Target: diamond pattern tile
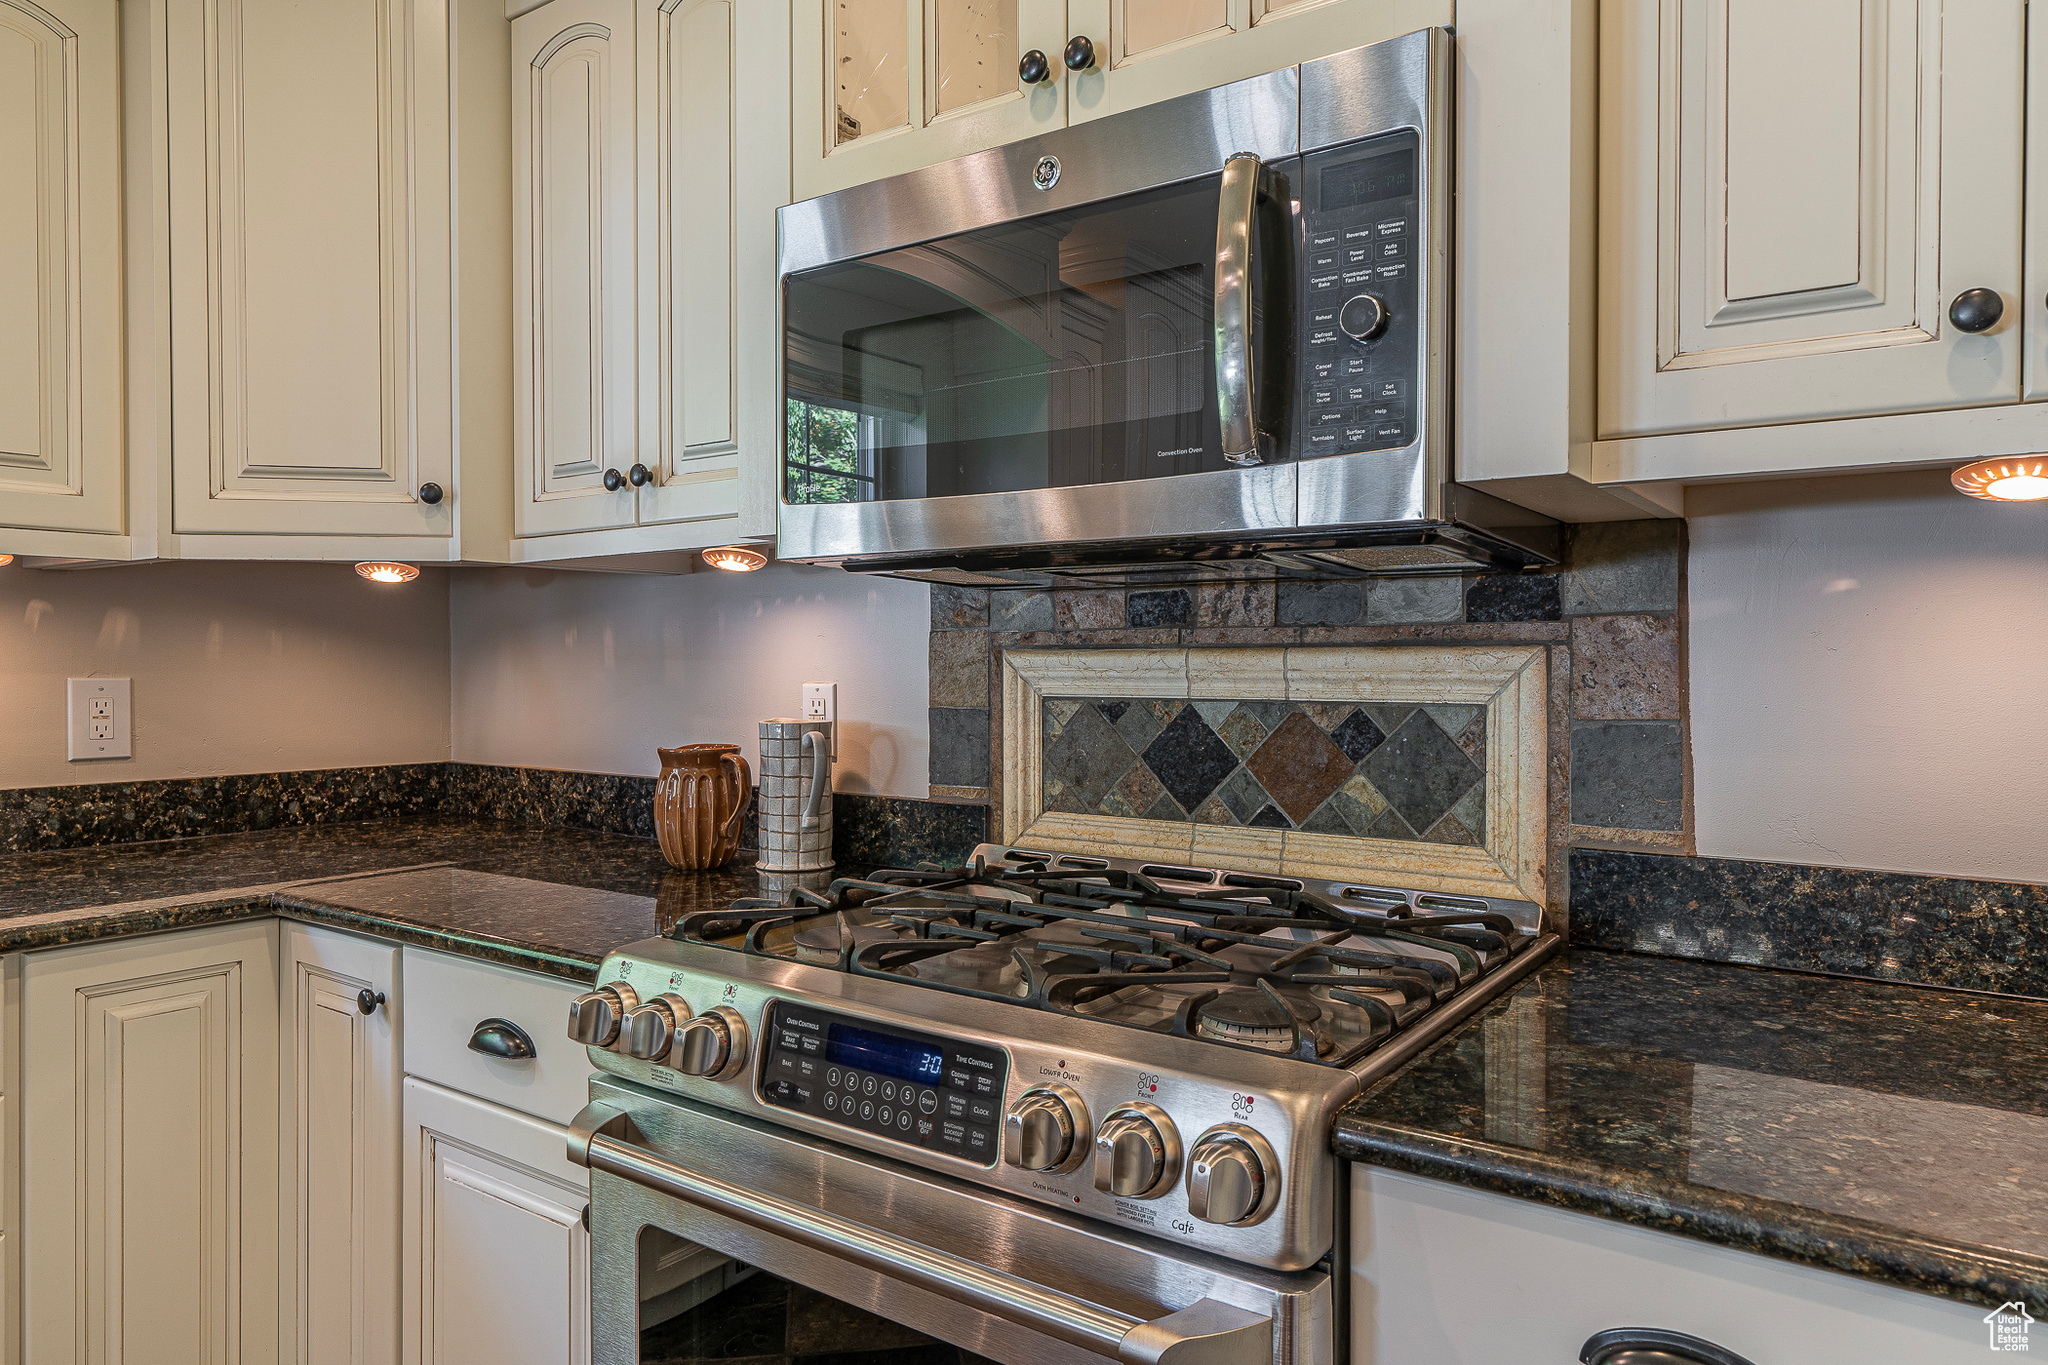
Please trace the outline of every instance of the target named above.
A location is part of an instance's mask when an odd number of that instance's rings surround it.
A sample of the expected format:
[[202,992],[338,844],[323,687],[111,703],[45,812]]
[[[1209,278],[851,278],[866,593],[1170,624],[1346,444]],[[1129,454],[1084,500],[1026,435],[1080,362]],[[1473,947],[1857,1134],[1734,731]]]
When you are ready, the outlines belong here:
[[1135,698],[1053,698],[1042,705],[1044,808],[1169,822],[1312,831],[1327,834],[1460,845],[1485,844],[1485,708],[1467,705]]

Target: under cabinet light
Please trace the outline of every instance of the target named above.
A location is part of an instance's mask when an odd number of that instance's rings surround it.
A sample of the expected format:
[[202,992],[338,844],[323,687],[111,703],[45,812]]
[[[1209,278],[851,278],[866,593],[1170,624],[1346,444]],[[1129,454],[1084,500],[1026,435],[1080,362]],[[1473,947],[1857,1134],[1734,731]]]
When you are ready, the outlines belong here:
[[355,565],[355,571],[361,576],[374,582],[389,584],[408,583],[419,576],[419,569],[415,565],[389,562],[362,562]]
[[4,567],[13,563],[14,557],[11,553],[0,553],[0,567]]
[[2048,455],[2037,454],[2023,457],[2009,457],[1980,460],[1956,469],[1951,476],[1952,486],[1965,494],[1986,500],[2025,501],[2048,499]]
[[725,546],[703,550],[701,556],[705,562],[716,568],[731,572],[747,572],[757,570],[765,566],[768,561],[767,556],[758,550],[744,546]]

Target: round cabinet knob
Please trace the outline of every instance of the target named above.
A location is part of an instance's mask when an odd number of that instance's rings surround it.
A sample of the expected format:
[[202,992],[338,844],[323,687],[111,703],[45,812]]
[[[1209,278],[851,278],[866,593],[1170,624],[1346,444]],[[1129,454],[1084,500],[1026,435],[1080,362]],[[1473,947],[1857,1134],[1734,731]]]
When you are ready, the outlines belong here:
[[636,462],[628,472],[628,480],[635,488],[644,486],[651,482],[653,477],[652,472],[644,464]]
[[721,1078],[735,1074],[746,1060],[746,1028],[741,1016],[729,1007],[719,1007],[688,1020],[678,1031],[670,1064],[687,1075]]
[[1041,1086],[1027,1090],[1005,1116],[1003,1135],[1004,1161],[1025,1170],[1054,1170],[1071,1166],[1078,1151],[1087,1151],[1087,1110],[1077,1094],[1063,1086]]
[[1083,72],[1094,68],[1096,64],[1096,51],[1091,39],[1084,35],[1077,35],[1070,39],[1063,52],[1063,61],[1068,68],[1076,72]]
[[622,1048],[630,1056],[645,1060],[660,1060],[666,1057],[675,1040],[677,1022],[689,1018],[690,1008],[683,999],[673,994],[664,993],[630,1011],[624,1018]]
[[1962,332],[1974,334],[1984,332],[1996,325],[2002,316],[2004,302],[1996,290],[1979,287],[1962,292],[1953,299],[1948,311],[1948,317],[1952,325]]
[[1197,1141],[1189,1157],[1188,1207],[1192,1216],[1213,1224],[1240,1224],[1256,1221],[1267,1199],[1268,1187],[1275,1182],[1274,1168],[1277,1163],[1269,1145],[1253,1130],[1234,1124],[1212,1129]]
[[608,1047],[618,1038],[625,1015],[639,1004],[637,994],[624,981],[614,981],[575,998],[570,1002],[567,1033],[571,1039],[587,1046]]
[[617,469],[607,468],[602,474],[602,484],[606,491],[615,492],[625,485],[625,478]]
[[1096,1189],[1118,1197],[1143,1199],[1158,1197],[1172,1187],[1180,1165],[1180,1147],[1176,1129],[1164,1113],[1150,1104],[1136,1103],[1113,1110],[1096,1135],[1094,1151],[1094,1182]]
[[1383,334],[1390,320],[1390,314],[1384,303],[1374,296],[1361,294],[1346,301],[1339,310],[1338,325],[1348,336],[1358,341],[1369,341]]
[[423,503],[429,505],[437,505],[443,500],[444,491],[440,485],[432,481],[421,484],[418,492],[419,500]]
[[1033,49],[1024,54],[1019,63],[1018,70],[1020,81],[1027,85],[1034,85],[1046,81],[1050,75],[1049,60],[1043,50]]

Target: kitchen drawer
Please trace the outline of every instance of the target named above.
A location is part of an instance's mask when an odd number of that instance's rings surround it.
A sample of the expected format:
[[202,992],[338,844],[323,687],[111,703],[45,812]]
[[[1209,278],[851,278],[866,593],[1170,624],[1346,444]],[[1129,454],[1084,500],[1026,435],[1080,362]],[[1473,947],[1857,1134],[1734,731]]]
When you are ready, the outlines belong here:
[[[584,1048],[566,1037],[567,1003],[585,987],[564,980],[408,947],[404,951],[404,1065],[407,1073],[497,1104],[557,1122],[567,1122],[587,1100],[587,1078],[593,1071]],[[467,1044],[478,1022],[491,1017],[507,1018],[530,1035],[538,1055],[531,1059],[509,1060],[472,1051]]]

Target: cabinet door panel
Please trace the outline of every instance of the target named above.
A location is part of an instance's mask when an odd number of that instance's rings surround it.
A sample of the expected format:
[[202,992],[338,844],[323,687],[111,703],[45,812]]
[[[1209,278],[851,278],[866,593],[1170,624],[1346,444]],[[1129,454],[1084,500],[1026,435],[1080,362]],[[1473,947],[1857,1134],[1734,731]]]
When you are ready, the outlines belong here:
[[36,1250],[24,1263],[24,1355],[33,1361],[221,1363],[267,1353],[274,1335],[276,1069],[274,928],[245,925],[37,955],[24,968],[23,1242]]
[[1433,25],[1450,25],[1454,11],[1450,0],[1204,0],[1181,4],[1171,0],[1069,0],[1069,31],[1092,38],[1098,65],[1070,78],[1068,121],[1076,123],[1239,80]]
[[752,62],[741,64],[733,0],[640,0],[644,49],[641,125],[648,133],[642,161],[642,213],[651,229],[652,271],[658,295],[642,332],[646,382],[651,385],[655,482],[640,491],[640,523],[734,517],[738,509],[735,347],[737,272],[736,128],[739,86]]
[[[1060,59],[1069,32],[1066,0],[796,0],[792,7],[793,194],[799,200],[975,152],[1066,125],[1070,78]],[[1017,74],[1021,54],[1034,49],[1047,54],[1050,78],[1025,86]]]
[[416,1080],[405,1082],[407,1365],[581,1365],[590,1355],[588,1233],[583,1224],[588,1176],[565,1160],[565,1129]]
[[514,21],[515,315],[519,320],[515,352],[515,531],[520,536],[630,526],[636,513],[633,488],[604,489],[605,470],[626,471],[636,460],[634,242],[634,18],[631,0],[556,0]]
[[172,221],[174,526],[178,531],[446,536],[450,516],[416,500],[420,482],[451,483],[448,88],[445,11],[397,0],[342,0],[290,7],[242,0],[170,0],[168,116]]
[[116,533],[123,529],[120,180],[119,9],[109,0],[0,0],[0,526]]
[[[2014,401],[2019,395],[2024,6],[2015,0],[1960,7],[1900,0],[1834,0],[1786,8],[1760,0],[1665,0],[1603,9],[1602,142],[1601,435],[1677,431]],[[1990,332],[1969,336],[1949,325],[1944,311],[1955,294],[1980,286],[2004,295],[2008,317]]]
[[[286,1101],[280,1144],[284,1195],[281,1357],[305,1365],[392,1365],[398,1355],[400,1070],[397,947],[295,924],[285,924],[281,1006],[285,1030],[281,1087]],[[384,994],[385,1003],[366,1015],[359,1009],[359,990]]]

